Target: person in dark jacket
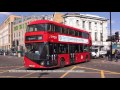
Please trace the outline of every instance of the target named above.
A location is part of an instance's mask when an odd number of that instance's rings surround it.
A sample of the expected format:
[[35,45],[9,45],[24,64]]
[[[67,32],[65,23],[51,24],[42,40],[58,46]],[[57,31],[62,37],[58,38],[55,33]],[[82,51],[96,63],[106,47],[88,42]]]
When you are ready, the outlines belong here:
[[115,59],[117,63],[118,61],[118,57],[119,53],[117,49],[115,51]]
[[111,54],[110,50],[107,50],[107,54],[106,54],[108,62],[109,60],[110,62]]

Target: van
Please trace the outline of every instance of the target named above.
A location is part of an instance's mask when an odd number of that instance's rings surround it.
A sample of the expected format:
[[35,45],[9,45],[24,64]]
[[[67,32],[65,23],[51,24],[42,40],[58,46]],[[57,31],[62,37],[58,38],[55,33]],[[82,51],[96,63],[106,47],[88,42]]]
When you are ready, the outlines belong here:
[[99,48],[92,48],[91,51],[91,56],[92,58],[96,58],[103,57],[101,58],[105,57],[105,56],[107,53],[107,51],[103,51],[102,49],[101,52]]

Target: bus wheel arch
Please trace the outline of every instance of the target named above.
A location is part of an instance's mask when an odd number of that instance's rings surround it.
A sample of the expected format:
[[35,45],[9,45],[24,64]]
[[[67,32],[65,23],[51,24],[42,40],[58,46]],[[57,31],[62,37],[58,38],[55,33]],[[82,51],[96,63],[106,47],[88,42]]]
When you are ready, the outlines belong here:
[[60,59],[60,66],[62,69],[65,65],[65,60],[62,56]]

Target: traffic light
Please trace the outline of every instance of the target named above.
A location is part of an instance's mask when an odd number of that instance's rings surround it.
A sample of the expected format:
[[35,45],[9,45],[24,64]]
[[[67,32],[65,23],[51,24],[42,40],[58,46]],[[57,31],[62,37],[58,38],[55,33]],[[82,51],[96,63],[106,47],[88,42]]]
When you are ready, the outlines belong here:
[[115,42],[116,41],[115,36],[116,35],[112,35],[111,37],[110,35],[106,41],[110,41]]
[[112,37],[111,35],[111,41],[114,42],[116,41],[115,36],[114,34]]
[[115,40],[119,40],[119,32],[115,32]]

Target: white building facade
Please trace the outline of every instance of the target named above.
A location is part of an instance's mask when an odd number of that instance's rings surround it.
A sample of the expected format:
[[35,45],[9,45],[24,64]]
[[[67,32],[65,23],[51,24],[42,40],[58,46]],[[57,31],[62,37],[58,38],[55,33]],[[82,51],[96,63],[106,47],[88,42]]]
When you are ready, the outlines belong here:
[[107,43],[106,40],[108,36],[107,29],[107,23],[108,19],[106,19],[106,18],[93,15],[84,14],[74,13],[68,13],[64,15],[63,16],[64,20],[64,24],[66,25],[73,26],[73,27],[88,31],[91,35],[92,39],[92,47],[100,47],[100,49],[104,49],[104,50],[108,49],[109,45],[108,41]]
[[20,16],[12,15],[11,15],[5,19],[2,23],[1,25],[0,23],[0,49],[5,50],[6,51],[11,49],[12,47],[12,42],[13,38],[12,40],[13,28],[13,21],[18,18],[20,18]]
[[[1,49],[4,49],[5,50],[9,48],[9,29],[7,24],[5,27],[0,30],[0,37]],[[5,46],[6,46],[6,47],[5,48]]]

